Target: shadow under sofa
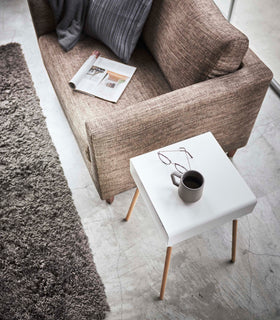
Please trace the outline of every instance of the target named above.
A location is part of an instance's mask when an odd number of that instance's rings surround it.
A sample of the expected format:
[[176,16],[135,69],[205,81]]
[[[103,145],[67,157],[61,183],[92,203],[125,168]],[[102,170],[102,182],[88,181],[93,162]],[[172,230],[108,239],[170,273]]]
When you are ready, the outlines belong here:
[[[67,84],[94,49],[100,51],[102,56],[114,60],[119,60],[114,53],[99,41],[86,36],[69,52],[64,52],[57,40],[54,21],[46,0],[28,0],[43,60],[56,93],[76,139],[85,162],[101,198],[110,203],[115,195],[135,186],[129,170],[129,162],[130,158],[208,131],[212,132],[224,150],[233,156],[235,150],[246,145],[272,76],[271,72],[249,48],[239,68],[231,73],[212,78],[180,88],[175,88],[166,76],[162,61],[153,51],[153,44],[150,39],[144,36],[144,43],[140,42],[133,54],[129,64],[135,66],[137,70],[118,102],[113,103],[73,91]],[[154,7],[150,15],[155,15],[158,8]],[[150,18],[148,28],[152,23]],[[229,24],[225,20],[221,23]]]

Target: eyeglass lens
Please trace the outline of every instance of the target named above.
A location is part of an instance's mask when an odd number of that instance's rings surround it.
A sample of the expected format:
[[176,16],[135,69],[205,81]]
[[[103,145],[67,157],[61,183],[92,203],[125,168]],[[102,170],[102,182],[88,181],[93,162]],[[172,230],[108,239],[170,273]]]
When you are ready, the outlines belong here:
[[177,163],[173,163],[168,157],[164,155],[160,152],[158,152],[158,156],[161,161],[166,165],[168,165],[173,164],[175,168],[179,173],[183,173],[187,171],[187,169],[183,166]]

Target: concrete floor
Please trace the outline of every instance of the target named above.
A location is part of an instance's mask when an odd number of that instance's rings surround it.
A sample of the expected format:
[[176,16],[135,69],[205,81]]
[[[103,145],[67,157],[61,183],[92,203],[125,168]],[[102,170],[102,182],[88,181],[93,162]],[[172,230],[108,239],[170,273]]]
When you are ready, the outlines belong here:
[[[83,161],[77,145],[54,92],[42,62],[26,2],[21,0],[0,0],[0,45],[13,41],[21,43],[46,119],[50,133],[57,150],[77,208],[88,236],[98,270],[104,282],[111,310],[108,319],[179,319],[191,320],[196,319],[236,319],[280,319],[280,143],[280,101],[273,91],[269,89],[247,147],[239,150],[235,156],[233,162],[258,198],[258,203],[253,213],[239,220],[237,260],[235,264],[229,263],[231,251],[231,224],[227,224],[177,245],[173,249],[164,302],[158,300],[166,248],[141,198],[137,202],[131,219],[127,224],[122,221],[128,209],[134,190],[127,191],[117,196],[111,206],[100,200]],[[267,43],[271,50],[275,50],[275,43]]]

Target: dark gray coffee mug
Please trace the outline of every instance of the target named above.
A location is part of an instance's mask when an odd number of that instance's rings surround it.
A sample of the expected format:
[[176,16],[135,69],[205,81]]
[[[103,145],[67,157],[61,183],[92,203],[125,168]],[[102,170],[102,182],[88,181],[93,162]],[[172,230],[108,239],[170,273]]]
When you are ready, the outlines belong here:
[[[172,173],[171,176],[172,181],[175,186],[178,186],[178,193],[181,199],[185,202],[195,202],[199,200],[201,198],[203,190],[204,184],[204,178],[200,172],[194,170],[190,170],[182,174],[175,172]],[[180,182],[177,181],[176,178],[180,178]]]

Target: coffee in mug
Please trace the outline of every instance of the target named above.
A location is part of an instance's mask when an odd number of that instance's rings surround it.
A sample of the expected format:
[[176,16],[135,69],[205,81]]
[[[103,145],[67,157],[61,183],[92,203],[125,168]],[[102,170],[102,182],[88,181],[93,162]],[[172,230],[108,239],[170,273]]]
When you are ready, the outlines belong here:
[[[201,198],[203,190],[204,184],[204,178],[200,172],[194,170],[190,170],[188,171],[187,171],[183,174],[179,174],[178,172],[174,172],[171,174],[171,178],[174,185],[178,187],[178,193],[180,197],[183,201],[187,203],[190,202],[195,202],[199,200]],[[175,179],[178,178],[181,180],[179,182]]]

